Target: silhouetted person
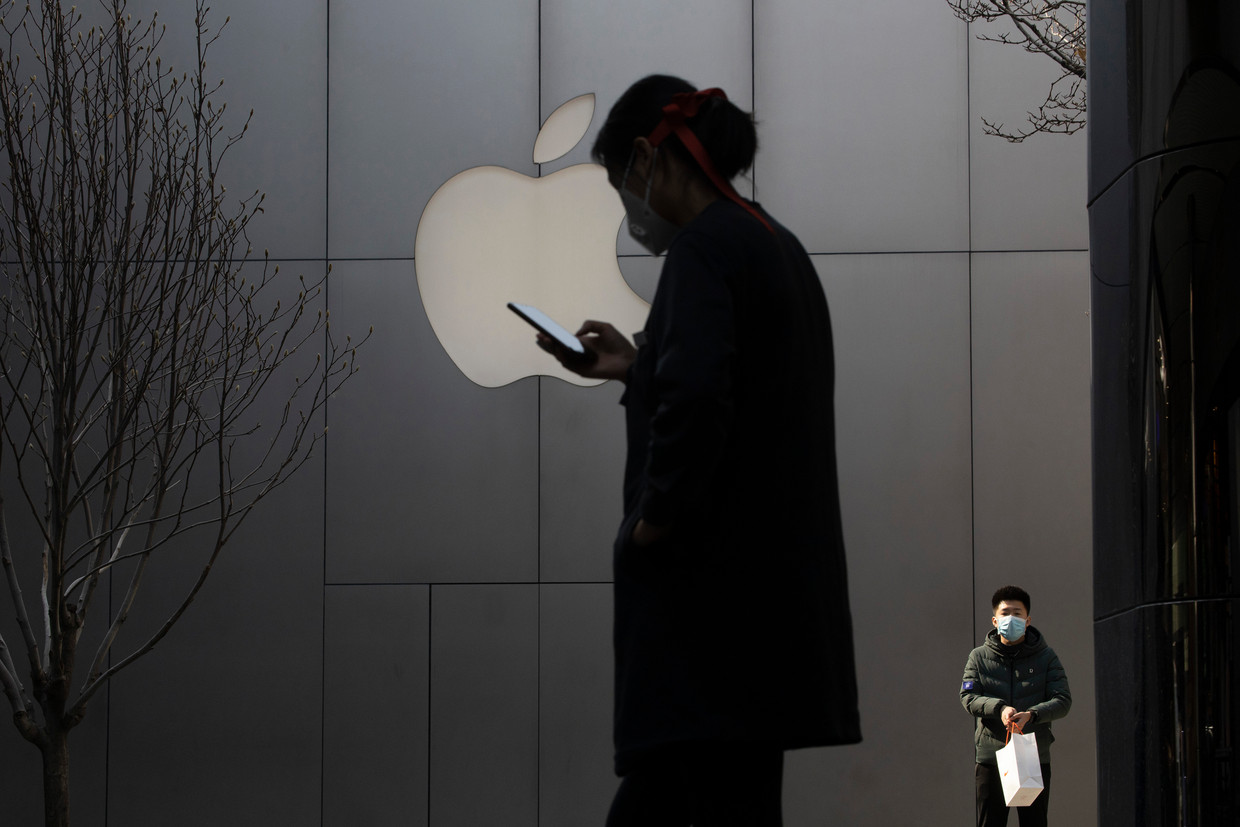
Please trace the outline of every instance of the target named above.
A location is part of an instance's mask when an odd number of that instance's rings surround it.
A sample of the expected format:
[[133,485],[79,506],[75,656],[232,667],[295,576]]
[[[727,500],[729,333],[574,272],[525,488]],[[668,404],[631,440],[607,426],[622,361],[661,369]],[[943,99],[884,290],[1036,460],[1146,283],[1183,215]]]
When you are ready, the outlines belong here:
[[717,90],[698,91],[678,77],[650,76],[631,86],[612,109],[592,151],[623,199],[633,236],[655,254],[667,252],[653,304],[636,348],[610,324],[588,320],[577,334],[598,359],[579,362],[545,336],[539,342],[581,375],[624,381],[628,445],[623,518],[615,546],[615,762],[622,780],[608,819],[609,827],[672,825],[770,827],[780,824],[784,749],[850,743],[860,741],[852,634],[836,471],[833,345],[827,303],[815,269],[798,240],[757,204],[741,198],[728,182],[752,165],[757,141],[752,119]]

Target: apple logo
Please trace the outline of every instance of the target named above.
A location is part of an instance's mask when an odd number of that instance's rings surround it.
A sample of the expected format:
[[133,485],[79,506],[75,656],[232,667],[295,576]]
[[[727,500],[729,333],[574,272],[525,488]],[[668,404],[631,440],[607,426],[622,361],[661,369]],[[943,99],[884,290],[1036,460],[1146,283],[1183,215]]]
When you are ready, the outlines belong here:
[[[602,167],[589,163],[570,166],[543,177],[530,177],[499,166],[482,166],[463,171],[442,184],[426,205],[418,225],[415,243],[415,261],[418,289],[433,330],[449,356],[469,379],[483,387],[500,387],[527,376],[547,374],[584,387],[600,383],[571,374],[534,344],[535,330],[506,307],[509,301],[533,305],[573,332],[587,318],[606,320],[628,335],[643,328],[649,307],[625,282],[616,257],[616,236],[625,212]],[[534,162],[550,162],[570,151],[583,137],[595,112],[594,94],[586,94],[562,104],[544,123],[534,144]]]

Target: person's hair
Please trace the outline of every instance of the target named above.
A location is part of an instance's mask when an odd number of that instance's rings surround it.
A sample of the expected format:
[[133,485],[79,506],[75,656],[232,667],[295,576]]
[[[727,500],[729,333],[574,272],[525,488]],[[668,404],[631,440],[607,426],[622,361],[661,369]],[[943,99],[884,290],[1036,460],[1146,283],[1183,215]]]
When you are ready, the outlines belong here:
[[1023,603],[1027,613],[1031,613],[1031,605],[1029,596],[1027,592],[1021,588],[1013,585],[1008,585],[1000,588],[996,591],[992,597],[992,610],[997,610],[1000,603],[1005,601],[1010,602],[1019,601]]
[[[665,75],[650,75],[634,83],[614,104],[593,145],[592,158],[610,171],[622,171],[630,156],[635,138],[649,136],[663,119],[662,108],[671,102],[674,94],[697,91],[694,86],[681,78]],[[702,144],[719,174],[725,180],[729,180],[752,166],[757,147],[757,137],[753,118],[730,101],[712,97],[705,101],[696,115],[687,121],[687,125]],[[706,177],[677,136],[673,132],[660,144],[660,148],[673,154],[691,170]]]

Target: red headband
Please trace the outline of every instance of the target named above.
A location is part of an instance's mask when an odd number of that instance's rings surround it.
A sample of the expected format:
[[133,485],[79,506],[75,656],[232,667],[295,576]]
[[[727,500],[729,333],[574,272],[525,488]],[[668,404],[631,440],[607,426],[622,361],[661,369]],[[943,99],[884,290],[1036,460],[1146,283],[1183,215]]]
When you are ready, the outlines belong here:
[[739,205],[757,219],[774,235],[774,229],[762,214],[740,196],[728,181],[718,173],[705,149],[687,124],[687,120],[697,115],[703,104],[710,98],[715,97],[727,100],[726,93],[717,87],[688,93],[678,93],[673,96],[671,103],[663,107],[664,118],[647,138],[653,147],[658,147],[672,132],[678,137],[710,180],[725,196]]

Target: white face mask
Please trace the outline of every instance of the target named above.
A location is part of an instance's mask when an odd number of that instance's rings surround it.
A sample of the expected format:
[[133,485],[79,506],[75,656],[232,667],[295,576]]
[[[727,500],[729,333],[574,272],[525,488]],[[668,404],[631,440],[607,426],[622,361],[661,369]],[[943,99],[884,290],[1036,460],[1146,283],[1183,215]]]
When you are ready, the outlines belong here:
[[998,617],[996,625],[999,633],[1004,639],[1014,641],[1018,640],[1024,636],[1027,624],[1026,620],[1016,616],[1007,615],[1009,616]]
[[[653,255],[660,255],[667,249],[680,228],[660,215],[651,207],[649,199],[652,186],[653,176],[648,177],[644,202],[625,187],[632,164],[633,154],[631,153],[619,191],[620,196],[628,219],[630,235]],[[654,157],[657,161],[657,147]]]

